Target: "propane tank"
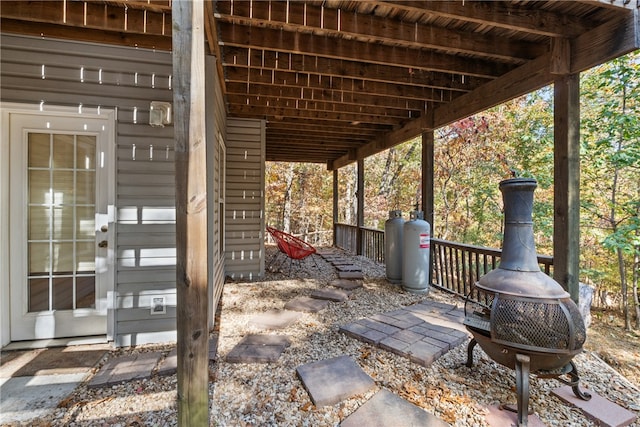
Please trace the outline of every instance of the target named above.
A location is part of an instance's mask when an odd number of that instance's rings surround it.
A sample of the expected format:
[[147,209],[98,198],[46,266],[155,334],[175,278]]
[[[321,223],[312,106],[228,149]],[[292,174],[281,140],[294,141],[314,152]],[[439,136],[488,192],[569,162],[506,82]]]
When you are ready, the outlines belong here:
[[389,218],[385,223],[385,233],[384,237],[385,241],[385,253],[384,251],[386,270],[386,276],[389,282],[394,283],[402,283],[402,260],[403,238],[403,229],[404,223],[401,210],[391,210],[389,213]]
[[430,238],[430,224],[423,219],[423,212],[419,211],[414,211],[410,213],[410,220],[405,223],[403,229],[403,236],[404,242],[403,247],[402,278],[403,288],[409,292],[422,294],[428,292],[429,280]]

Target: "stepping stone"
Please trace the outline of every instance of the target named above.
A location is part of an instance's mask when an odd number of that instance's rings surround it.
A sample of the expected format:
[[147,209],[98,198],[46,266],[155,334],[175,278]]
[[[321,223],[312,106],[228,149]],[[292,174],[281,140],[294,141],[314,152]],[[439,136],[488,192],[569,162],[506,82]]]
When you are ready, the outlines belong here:
[[[165,358],[160,360],[157,366],[157,375],[162,376],[174,375],[177,371],[177,347],[175,347],[165,356]],[[208,354],[210,362],[211,361],[215,360],[217,353],[217,336],[212,336],[209,341],[209,349]]]
[[332,286],[343,289],[348,290],[352,290],[363,287],[363,282],[360,280],[337,279],[329,283]]
[[335,404],[354,395],[362,394],[375,387],[375,383],[371,377],[365,373],[355,361],[347,355],[299,366],[296,370],[298,375],[309,394],[312,401],[316,407]]
[[364,279],[363,273],[360,271],[356,272],[338,272],[338,278],[343,279]]
[[585,401],[576,397],[573,392],[571,386],[563,386],[552,391],[552,393],[565,402],[578,408],[584,413],[586,417],[594,421],[598,426],[619,427],[628,426],[636,420],[636,414],[606,399],[590,390],[586,390],[592,396],[590,400]]
[[327,288],[315,290],[311,293],[311,297],[316,299],[327,300],[336,302],[340,302],[345,301],[349,299],[349,293],[343,290],[335,289],[330,289]]
[[338,251],[334,249],[328,248],[321,248],[316,251],[320,256],[333,256],[339,253],[338,252]]
[[289,336],[275,335],[249,335],[242,339],[229,353],[226,358],[227,362],[232,363],[263,363],[276,362],[279,358],[286,347],[290,346],[291,342]]
[[315,313],[324,309],[329,305],[329,301],[312,298],[311,297],[301,296],[303,297],[298,297],[290,301],[285,304],[285,309],[294,311],[303,312]]
[[166,376],[171,375],[177,372],[177,348],[174,348],[164,359],[159,362],[158,367],[157,374],[160,376]]
[[[484,408],[488,410],[485,418],[487,423],[490,427],[495,427],[516,426],[518,419],[517,413],[508,410],[502,409],[497,405],[492,405]],[[533,414],[528,416],[528,421],[527,425],[530,427],[546,427],[546,426],[537,415]]]
[[119,357],[106,363],[87,385],[88,388],[93,388],[113,385],[128,381],[150,378],[153,370],[162,356],[162,352],[148,352]]
[[215,361],[216,359],[217,354],[218,334],[216,333],[210,338],[209,343],[209,361]]
[[430,366],[438,358],[444,354],[449,350],[448,344],[435,340],[431,340],[427,338],[423,338],[423,339],[410,345],[405,351],[411,361],[426,367]]
[[250,325],[258,329],[267,330],[271,330],[284,329],[297,320],[302,315],[298,311],[284,310],[271,310],[253,317],[249,322]]
[[389,391],[382,389],[363,405],[341,422],[340,427],[382,427],[398,425],[417,427],[447,427],[449,424],[419,407],[403,399]]
[[338,264],[340,265],[335,265],[336,270],[340,272],[354,272],[358,271],[360,272],[362,271],[361,267],[351,264]]
[[339,327],[339,331],[343,333],[361,341],[372,344],[377,345],[383,340],[389,336],[388,334],[368,327],[358,322],[347,325]]
[[339,331],[361,341],[372,344],[398,355],[409,358],[410,360],[423,366],[428,366],[445,353],[469,339],[468,332],[428,322],[422,319],[433,320],[422,312],[405,308],[375,315],[340,327]]

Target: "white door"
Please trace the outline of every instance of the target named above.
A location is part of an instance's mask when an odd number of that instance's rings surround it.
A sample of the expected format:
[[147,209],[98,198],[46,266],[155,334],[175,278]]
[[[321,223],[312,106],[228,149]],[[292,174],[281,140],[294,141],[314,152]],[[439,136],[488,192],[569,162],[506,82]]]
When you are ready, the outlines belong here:
[[8,120],[9,130],[10,185],[9,193],[10,265],[11,340],[15,341],[96,335],[105,335],[107,331],[107,294],[113,287],[113,221],[108,212],[109,205],[113,206],[113,171],[114,122],[112,113],[90,114],[49,113],[18,111],[3,114],[4,126]]

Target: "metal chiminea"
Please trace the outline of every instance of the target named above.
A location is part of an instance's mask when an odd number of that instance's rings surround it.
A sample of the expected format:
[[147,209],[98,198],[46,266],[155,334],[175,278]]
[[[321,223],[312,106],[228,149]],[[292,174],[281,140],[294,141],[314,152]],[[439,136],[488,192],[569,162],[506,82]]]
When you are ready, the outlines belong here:
[[502,181],[499,186],[503,196],[505,216],[504,236],[501,260],[498,268],[481,277],[466,299],[464,324],[474,337],[469,344],[467,366],[471,368],[473,361],[473,349],[477,343],[490,358],[500,364],[516,371],[517,409],[503,404],[503,408],[518,412],[518,425],[527,426],[529,399],[529,373],[536,373],[541,377],[554,378],[572,386],[575,396],[587,401],[591,396],[579,389],[579,376],[572,358],[580,352],[586,339],[586,331],[582,317],[576,305],[562,286],[540,270],[533,235],[532,211],[533,207],[533,193],[537,185],[535,179],[515,178]]

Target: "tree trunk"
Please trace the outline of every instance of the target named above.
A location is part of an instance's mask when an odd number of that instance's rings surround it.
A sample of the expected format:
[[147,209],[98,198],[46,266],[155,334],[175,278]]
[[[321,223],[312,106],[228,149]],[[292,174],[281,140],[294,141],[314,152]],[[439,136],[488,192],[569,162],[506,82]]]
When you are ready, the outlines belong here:
[[[633,295],[633,299],[635,310],[635,328],[640,330],[640,304],[638,292],[639,281],[640,263],[640,256],[638,253],[640,252],[640,248],[636,248],[636,252],[634,257],[633,268],[633,276],[632,283]],[[638,231],[635,232],[638,233]]]
[[292,187],[294,175],[294,164],[289,162],[289,166],[285,174],[286,186],[284,197],[283,216],[283,231],[289,233],[291,229],[291,217],[292,191]]
[[[640,302],[639,300],[638,289],[640,277],[640,246],[636,246],[634,252],[634,258],[632,266],[633,270],[632,280],[633,300],[634,305],[635,309],[635,325],[636,329],[640,329]],[[640,205],[638,203],[636,213],[636,218],[640,218]],[[635,234],[640,237],[640,229],[636,229]]]

